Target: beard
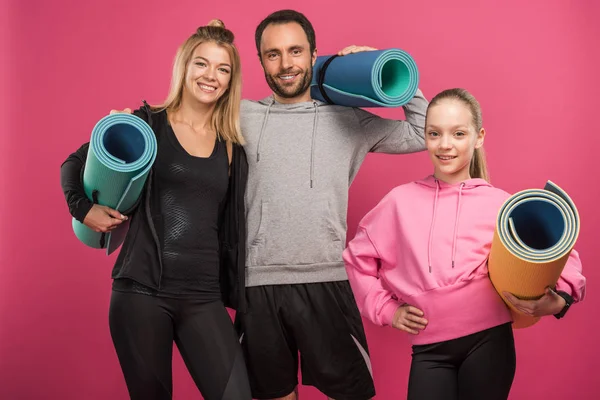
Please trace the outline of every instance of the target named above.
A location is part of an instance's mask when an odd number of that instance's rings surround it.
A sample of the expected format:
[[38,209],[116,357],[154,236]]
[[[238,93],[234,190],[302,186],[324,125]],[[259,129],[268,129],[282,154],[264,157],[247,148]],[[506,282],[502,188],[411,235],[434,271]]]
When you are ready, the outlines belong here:
[[295,98],[305,93],[309,89],[313,74],[312,66],[307,67],[309,68],[300,71],[294,83],[288,84],[284,83],[280,84],[281,81],[277,79],[277,77],[289,73],[297,73],[298,69],[291,69],[287,71],[281,71],[276,75],[270,75],[265,72],[266,81],[273,92],[282,98]]

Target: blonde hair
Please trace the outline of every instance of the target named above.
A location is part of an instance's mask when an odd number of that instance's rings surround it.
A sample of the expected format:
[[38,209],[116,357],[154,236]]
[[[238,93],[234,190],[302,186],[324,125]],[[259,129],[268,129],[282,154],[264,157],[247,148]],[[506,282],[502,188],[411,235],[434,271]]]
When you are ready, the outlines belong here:
[[219,138],[232,143],[240,144],[244,143],[240,127],[240,110],[242,83],[241,74],[241,64],[239,54],[234,42],[234,35],[230,30],[226,29],[224,23],[220,20],[211,20],[206,26],[199,27],[179,48],[175,57],[169,94],[163,103],[152,108],[158,110],[177,111],[181,105],[187,66],[191,59],[194,51],[201,43],[212,42],[227,50],[231,59],[231,78],[228,89],[217,101],[211,119],[211,126],[215,131]]
[[[483,125],[481,108],[479,103],[474,96],[465,89],[457,88],[445,90],[439,93],[433,98],[428,106],[427,113],[431,107],[437,104],[442,100],[447,99],[457,100],[460,101],[468,107],[472,116],[472,122],[477,132],[481,130]],[[475,149],[470,164],[469,171],[471,178],[480,178],[489,182],[490,181],[486,163],[485,152],[482,145],[482,147]]]

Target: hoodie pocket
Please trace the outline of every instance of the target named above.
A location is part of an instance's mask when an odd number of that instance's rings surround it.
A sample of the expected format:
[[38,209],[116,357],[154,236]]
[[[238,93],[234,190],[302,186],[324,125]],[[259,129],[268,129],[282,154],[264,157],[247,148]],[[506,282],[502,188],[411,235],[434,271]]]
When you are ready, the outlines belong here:
[[340,261],[343,249],[341,232],[343,227],[336,228],[335,218],[329,201],[325,199],[308,201],[295,201],[293,207],[284,203],[262,202],[259,228],[256,236],[249,247],[248,261],[250,266],[283,265],[294,265],[336,262]]

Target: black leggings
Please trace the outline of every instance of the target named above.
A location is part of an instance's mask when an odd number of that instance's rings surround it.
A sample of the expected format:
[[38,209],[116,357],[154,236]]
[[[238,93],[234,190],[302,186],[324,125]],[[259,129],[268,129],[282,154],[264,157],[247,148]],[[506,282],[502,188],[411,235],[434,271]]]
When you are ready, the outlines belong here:
[[413,346],[413,351],[408,390],[408,400],[422,399],[435,400],[439,399],[450,400],[507,400],[515,373],[516,361],[512,324],[508,323],[464,337],[434,344]]
[[109,320],[111,334],[131,399],[160,400],[172,399],[172,355],[174,340],[192,377],[205,400],[251,400],[251,394],[243,355],[230,318],[221,302],[204,303],[193,299],[183,299],[167,298],[135,293],[112,291]]

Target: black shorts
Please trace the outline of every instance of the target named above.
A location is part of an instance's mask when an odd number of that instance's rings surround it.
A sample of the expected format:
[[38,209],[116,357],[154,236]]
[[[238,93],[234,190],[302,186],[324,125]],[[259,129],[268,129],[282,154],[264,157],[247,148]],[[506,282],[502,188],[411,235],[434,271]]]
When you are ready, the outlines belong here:
[[313,386],[329,397],[338,400],[364,400],[372,398],[375,393],[367,344],[361,318],[348,281],[335,282],[247,287],[248,312],[237,314],[235,324],[245,356],[253,397],[259,399],[272,399],[290,394],[298,384],[298,351],[300,356],[302,384]]

